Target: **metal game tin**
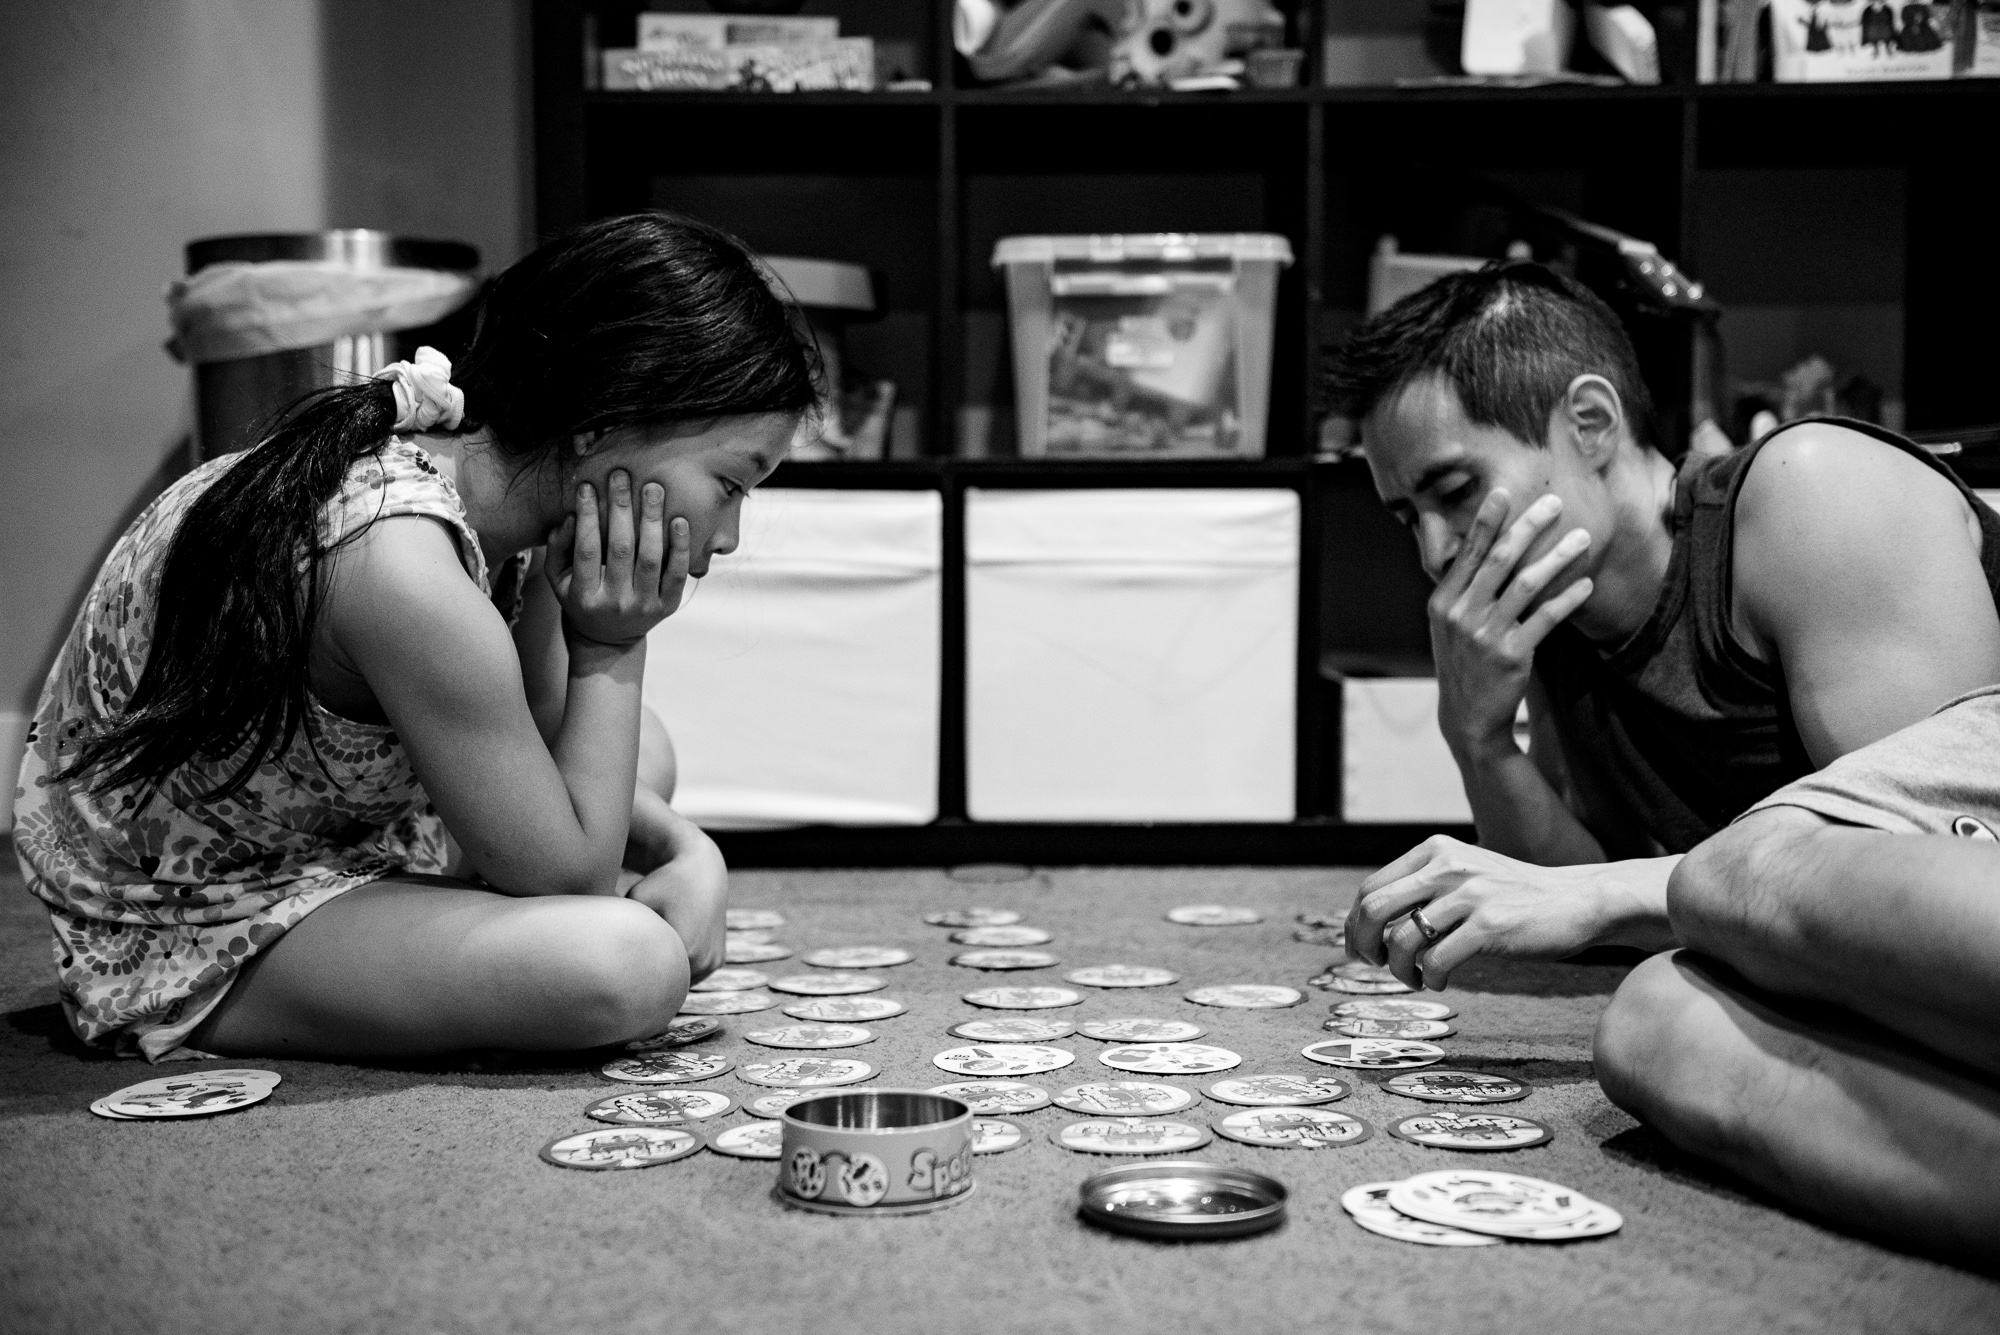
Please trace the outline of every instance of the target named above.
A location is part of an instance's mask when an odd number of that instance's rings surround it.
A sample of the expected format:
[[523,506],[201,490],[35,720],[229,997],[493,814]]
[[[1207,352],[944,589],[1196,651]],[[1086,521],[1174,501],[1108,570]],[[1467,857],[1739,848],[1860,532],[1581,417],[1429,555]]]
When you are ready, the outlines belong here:
[[1263,1173],[1201,1161],[1183,1160],[1130,1164],[1094,1173],[1080,1187],[1079,1215],[1092,1224],[1145,1237],[1179,1240],[1211,1239],[1241,1236],[1276,1227],[1284,1220],[1288,1193],[1283,1184]]
[[972,1109],[963,1100],[913,1089],[873,1089],[832,1092],[803,1098],[784,1108],[782,1148],[776,1194],[786,1205],[825,1213],[882,1215],[924,1212],[961,1201],[973,1189]]

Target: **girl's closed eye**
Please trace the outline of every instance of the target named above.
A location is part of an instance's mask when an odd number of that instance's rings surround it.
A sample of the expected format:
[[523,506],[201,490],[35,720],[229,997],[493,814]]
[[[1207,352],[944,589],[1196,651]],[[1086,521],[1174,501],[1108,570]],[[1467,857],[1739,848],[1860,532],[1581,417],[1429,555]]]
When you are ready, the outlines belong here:
[[726,497],[732,500],[747,495],[747,489],[743,484],[732,478],[724,476],[719,479],[725,492]]

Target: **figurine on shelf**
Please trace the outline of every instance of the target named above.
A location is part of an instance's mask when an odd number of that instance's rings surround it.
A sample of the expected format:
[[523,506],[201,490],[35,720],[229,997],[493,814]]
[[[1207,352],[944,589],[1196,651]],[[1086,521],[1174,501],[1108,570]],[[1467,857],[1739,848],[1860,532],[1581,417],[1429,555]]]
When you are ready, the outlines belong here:
[[[956,0],[953,40],[977,79],[1026,87],[1094,82],[1123,86],[1184,86],[1197,79],[1201,88],[1234,88],[1245,71],[1244,57],[1253,52],[1284,48],[1285,18],[1268,0],[1024,0],[1008,9],[995,0]],[[1274,64],[1295,82],[1296,60]],[[1259,86],[1277,86],[1287,79],[1267,74]]]

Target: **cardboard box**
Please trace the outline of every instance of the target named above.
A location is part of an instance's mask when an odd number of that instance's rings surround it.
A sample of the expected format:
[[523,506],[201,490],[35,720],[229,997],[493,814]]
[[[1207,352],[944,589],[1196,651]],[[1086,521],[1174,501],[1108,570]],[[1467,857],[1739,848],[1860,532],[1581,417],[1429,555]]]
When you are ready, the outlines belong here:
[[873,41],[863,36],[805,45],[742,45],[650,51],[615,49],[603,52],[603,87],[607,90],[658,92],[692,91],[791,92],[824,91],[872,91],[875,85]]
[[766,45],[802,45],[833,41],[839,38],[839,20],[834,17],[774,17],[709,14],[643,13],[638,16],[638,50],[646,52],[686,49],[717,49],[727,46]]

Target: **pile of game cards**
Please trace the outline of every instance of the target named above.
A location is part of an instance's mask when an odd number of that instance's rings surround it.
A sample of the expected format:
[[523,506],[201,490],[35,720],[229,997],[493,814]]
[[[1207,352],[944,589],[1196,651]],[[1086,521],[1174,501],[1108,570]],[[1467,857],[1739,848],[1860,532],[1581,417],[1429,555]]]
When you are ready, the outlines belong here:
[[1404,1181],[1365,1183],[1344,1193],[1341,1204],[1362,1228],[1389,1238],[1435,1246],[1487,1246],[1507,1240],[1530,1242],[1569,1241],[1606,1235],[1623,1227],[1619,1212],[1568,1187],[1536,1178],[1470,1169],[1450,1169],[1417,1175]]
[[149,1080],[119,1090],[90,1104],[91,1113],[110,1120],[146,1120],[206,1116],[240,1109],[266,1100],[282,1079],[276,1072],[250,1069],[198,1070],[178,1075]]

